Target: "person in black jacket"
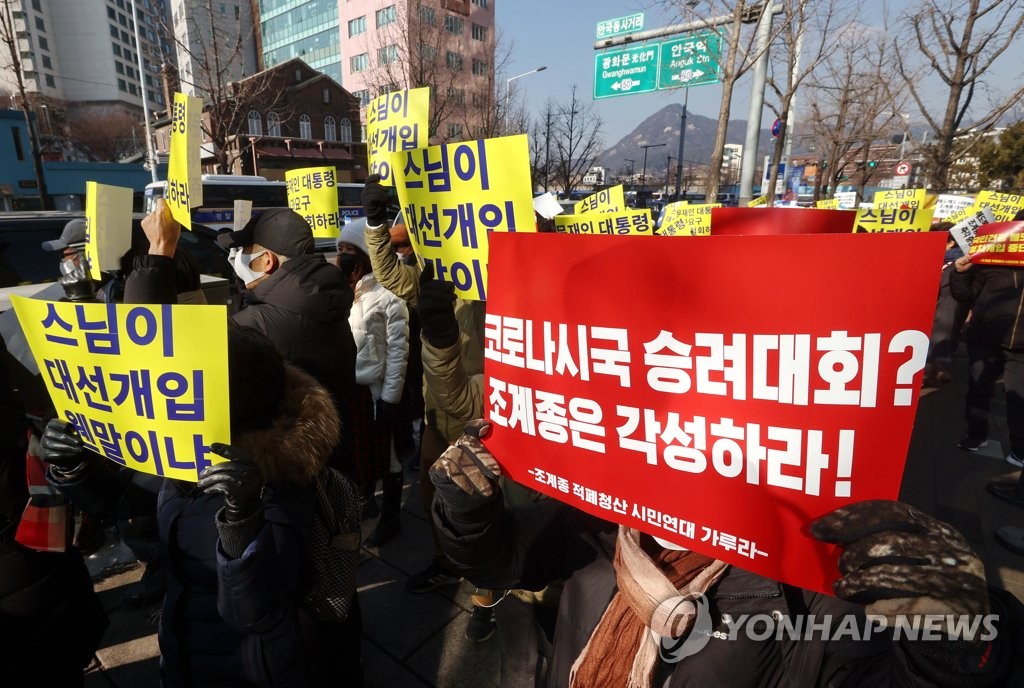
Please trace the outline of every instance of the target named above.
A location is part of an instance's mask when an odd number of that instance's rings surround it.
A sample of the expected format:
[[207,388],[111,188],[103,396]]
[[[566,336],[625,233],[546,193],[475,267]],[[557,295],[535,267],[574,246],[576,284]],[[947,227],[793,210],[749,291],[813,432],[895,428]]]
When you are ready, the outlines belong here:
[[963,333],[963,339],[966,343],[969,363],[969,380],[966,402],[967,435],[957,444],[960,449],[973,452],[986,445],[988,440],[990,403],[998,380],[1002,377],[1006,396],[1006,412],[1011,450],[1005,460],[1018,468],[1024,465],[1024,355],[1024,270],[994,266],[974,266],[968,256],[956,259],[954,272],[950,274],[950,290],[956,300],[970,306],[970,316]]
[[[786,585],[693,552],[672,550],[650,537],[587,514],[557,500],[543,500],[524,507],[506,508],[499,492],[500,465],[481,443],[490,430],[488,421],[476,420],[428,471],[437,490],[431,511],[449,561],[472,583],[498,589],[539,589],[553,579],[565,578],[545,687],[600,688],[615,686],[734,688],[777,686],[846,688],[999,686],[1024,685],[1024,660],[1018,651],[1024,634],[1024,608],[1011,594],[987,587],[983,564],[953,528],[906,505],[887,501],[860,502],[837,510],[813,523],[810,531],[817,539],[843,545],[835,598]],[[960,615],[976,621],[976,632],[957,633],[942,624],[930,636],[894,633],[900,615]],[[742,633],[741,622],[757,615],[764,621]],[[778,633],[786,619],[804,630]],[[773,624],[774,632],[761,636],[767,624]]]
[[[339,435],[339,419],[330,395],[310,375],[283,361],[269,340],[253,328],[229,326],[228,349],[231,445],[213,443],[211,450],[229,461],[206,468],[194,484],[165,478],[159,496],[158,518],[161,554],[169,575],[158,630],[161,658],[161,683],[165,687],[361,686],[359,647],[353,644],[352,628],[359,626],[358,607],[354,605],[345,623],[318,621],[302,603],[312,574],[308,545],[315,510],[314,476],[327,464]],[[70,498],[83,503],[117,499],[121,488],[95,466],[101,459],[87,451],[72,427],[62,420],[50,421],[42,441],[42,459],[49,464],[48,479]]]

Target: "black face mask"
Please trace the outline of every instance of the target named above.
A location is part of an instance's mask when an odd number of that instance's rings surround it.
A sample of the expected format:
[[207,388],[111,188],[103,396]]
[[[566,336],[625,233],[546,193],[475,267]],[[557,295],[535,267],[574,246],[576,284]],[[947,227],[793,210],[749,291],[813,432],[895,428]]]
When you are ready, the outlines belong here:
[[343,275],[347,278],[351,277],[358,263],[357,258],[354,254],[346,253],[340,253],[338,256],[338,265]]

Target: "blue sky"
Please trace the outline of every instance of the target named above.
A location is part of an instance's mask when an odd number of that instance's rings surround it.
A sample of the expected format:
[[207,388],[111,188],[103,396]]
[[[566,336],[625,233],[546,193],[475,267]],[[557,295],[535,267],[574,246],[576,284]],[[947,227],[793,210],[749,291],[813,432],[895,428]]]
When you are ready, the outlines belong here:
[[[602,131],[606,146],[611,146],[650,115],[671,103],[683,103],[683,89],[592,100],[597,22],[641,12],[645,14],[645,29],[659,28],[677,22],[677,18],[649,8],[650,0],[495,0],[498,28],[503,41],[512,43],[511,63],[506,68],[505,79],[545,64],[546,70],[513,81],[513,96],[522,100],[531,116],[539,117],[547,98],[563,103],[567,101],[569,89],[575,83],[579,97],[593,104],[594,111],[605,122]],[[717,119],[721,90],[717,84],[690,88],[688,111]],[[1024,58],[1024,39],[1004,55],[999,64],[1005,75],[994,75],[987,80],[994,86],[1007,87],[1020,81],[1017,67]],[[732,118],[747,119],[749,105],[750,77],[749,73],[737,84],[732,101]],[[866,23],[881,22],[881,0],[863,0]],[[891,0],[888,4],[893,14],[915,4],[906,0]],[[767,112],[763,115],[762,126],[770,126],[773,116]]]

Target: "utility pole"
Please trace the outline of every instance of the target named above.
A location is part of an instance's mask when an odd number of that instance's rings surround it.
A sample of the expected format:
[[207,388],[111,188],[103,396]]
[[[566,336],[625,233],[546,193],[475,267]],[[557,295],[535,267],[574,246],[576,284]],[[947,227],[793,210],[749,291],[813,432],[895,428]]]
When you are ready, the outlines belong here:
[[777,10],[766,3],[763,7],[757,25],[755,36],[755,50],[758,58],[754,65],[750,107],[747,120],[747,129],[744,147],[744,153],[741,163],[741,182],[739,198],[739,205],[743,206],[752,199],[753,181],[757,155],[768,63],[768,52],[771,36],[772,17]]
[[145,125],[147,158],[150,169],[152,182],[158,182],[157,159],[154,147],[146,90],[145,75],[146,75],[144,61],[142,55],[142,46],[139,27],[139,20],[135,0],[130,0],[136,46],[137,68],[139,76],[140,94],[142,105]]
[[672,162],[673,158],[670,154],[667,157],[666,176],[664,190],[664,196],[667,197],[670,183],[671,175]]
[[681,119],[681,127],[679,144],[675,186],[673,199],[676,203],[680,200],[681,184],[683,169],[683,158],[685,138],[688,101],[688,96],[689,88],[685,89],[684,101]]
[[654,147],[659,147],[667,145],[666,143],[660,143],[658,144],[646,144],[639,146],[644,149],[643,167],[641,192],[645,191],[647,182],[646,173],[647,158],[648,154],[648,149]]
[[549,187],[549,176],[550,154],[550,138],[551,116],[551,110],[549,105],[546,117],[545,142],[545,161],[544,184],[544,190],[547,194]]

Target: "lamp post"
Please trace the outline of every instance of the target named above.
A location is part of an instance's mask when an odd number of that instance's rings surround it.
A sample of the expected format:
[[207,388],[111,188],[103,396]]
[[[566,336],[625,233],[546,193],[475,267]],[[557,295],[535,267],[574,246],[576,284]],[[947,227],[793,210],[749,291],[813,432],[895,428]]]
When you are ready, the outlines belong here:
[[661,143],[657,144],[646,144],[639,146],[644,149],[643,171],[641,176],[642,182],[641,191],[644,191],[646,187],[646,169],[648,150],[648,148],[665,146],[665,143]]
[[149,164],[152,182],[158,182],[157,157],[155,151],[146,90],[144,61],[142,55],[142,46],[140,34],[138,14],[135,0],[130,0],[136,47],[137,67],[139,79],[139,86],[145,124],[147,160]]
[[667,200],[668,195],[668,191],[670,183],[672,162],[673,158],[671,155],[667,155],[667,159],[666,176],[664,190],[664,200]]
[[506,80],[505,114],[506,121],[507,121],[510,98],[510,92],[511,82],[515,80],[547,69],[547,66],[541,66],[531,70],[511,77]]

